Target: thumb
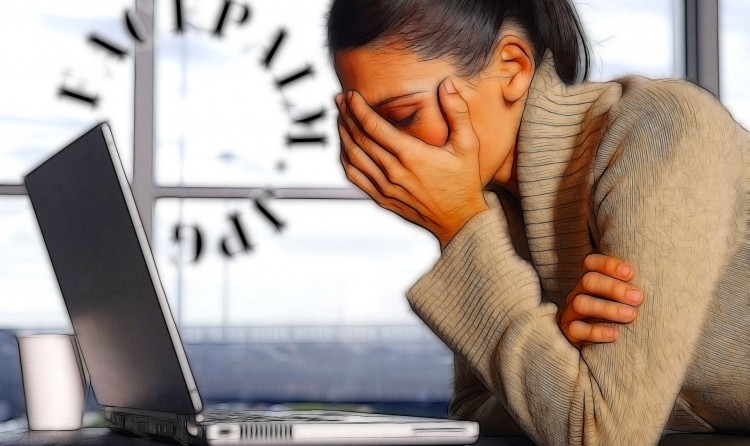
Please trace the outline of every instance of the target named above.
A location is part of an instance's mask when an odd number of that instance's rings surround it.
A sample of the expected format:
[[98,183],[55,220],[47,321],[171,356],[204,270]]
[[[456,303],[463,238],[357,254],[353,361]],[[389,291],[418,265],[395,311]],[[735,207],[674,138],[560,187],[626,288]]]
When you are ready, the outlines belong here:
[[457,90],[455,85],[452,79],[448,78],[443,81],[440,90],[440,97],[441,107],[446,117],[449,127],[449,139],[447,145],[451,146],[457,154],[475,151],[478,147],[478,141],[471,123],[468,106],[466,102]]

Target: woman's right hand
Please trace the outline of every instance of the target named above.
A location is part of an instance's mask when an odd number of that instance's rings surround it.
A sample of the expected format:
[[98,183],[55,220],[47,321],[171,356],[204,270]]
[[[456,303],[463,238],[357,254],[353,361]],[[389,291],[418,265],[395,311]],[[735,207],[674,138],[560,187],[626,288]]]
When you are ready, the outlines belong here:
[[595,253],[587,256],[584,260],[584,273],[574,289],[566,298],[566,306],[559,319],[560,328],[566,337],[579,350],[585,342],[611,342],[617,339],[617,332],[615,328],[593,323],[594,318],[608,322],[631,323],[637,315],[637,307],[643,302],[643,292],[627,282],[633,278],[633,268],[625,262],[602,254]]

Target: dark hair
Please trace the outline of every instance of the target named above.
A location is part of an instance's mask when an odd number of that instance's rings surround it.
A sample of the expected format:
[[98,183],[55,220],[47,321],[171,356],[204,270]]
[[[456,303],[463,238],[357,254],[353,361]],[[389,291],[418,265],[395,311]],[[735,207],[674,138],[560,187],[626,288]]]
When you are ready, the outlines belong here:
[[397,38],[426,60],[447,56],[453,58],[464,75],[476,74],[488,65],[501,27],[509,23],[519,25],[525,32],[533,48],[537,66],[548,48],[552,51],[558,76],[568,85],[587,78],[589,70],[589,50],[579,18],[569,0],[333,0],[327,20],[328,48],[332,61],[335,51],[385,43],[392,38]]

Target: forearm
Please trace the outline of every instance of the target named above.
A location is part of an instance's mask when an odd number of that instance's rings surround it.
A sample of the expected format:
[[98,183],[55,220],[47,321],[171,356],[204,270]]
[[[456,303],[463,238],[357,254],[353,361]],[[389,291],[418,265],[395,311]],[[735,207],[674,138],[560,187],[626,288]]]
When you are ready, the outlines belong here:
[[[589,371],[580,360],[579,352],[568,343],[556,325],[557,306],[550,303],[541,303],[539,280],[533,267],[517,255],[505,231],[504,216],[495,208],[479,215],[470,221],[447,247],[438,264],[409,291],[408,296],[413,309],[457,354],[466,359],[484,386],[491,391],[494,398],[509,409],[509,413],[525,433],[544,444],[569,444],[579,437],[584,415],[583,407],[593,408],[592,404],[584,405],[583,401],[591,398],[592,388],[577,389],[578,377]],[[477,411],[487,400],[478,404],[475,398],[472,408]]]
[[[525,433],[540,444],[654,444],[660,436],[680,387],[695,344],[718,265],[681,267],[678,259],[694,251],[709,252],[713,248],[700,236],[693,243],[668,250],[671,240],[605,231],[601,242],[606,253],[642,266],[642,287],[647,303],[640,320],[624,328],[621,339],[611,345],[589,345],[579,352],[565,339],[556,322],[557,306],[541,302],[541,288],[534,268],[516,254],[508,237],[502,214],[492,209],[471,220],[450,243],[434,268],[409,290],[408,297],[416,313],[458,354],[465,358],[481,382],[492,394],[491,398],[479,393],[467,393],[455,408],[473,416],[492,407],[507,407],[508,413]],[[694,219],[690,222],[689,234],[705,234],[706,226],[721,227],[725,223]],[[608,228],[622,228],[624,219],[639,217],[622,213],[603,217]],[[613,200],[604,204],[603,211],[633,208],[619,201],[625,194],[612,194]],[[665,253],[660,263],[654,264],[650,253]],[[679,311],[686,299],[691,311]],[[652,227],[655,233],[669,233],[659,227]],[[725,209],[716,209],[716,215],[729,214]],[[659,246],[641,246],[655,241]],[[689,195],[694,192],[686,188],[682,193]],[[667,225],[680,220],[669,218]]]

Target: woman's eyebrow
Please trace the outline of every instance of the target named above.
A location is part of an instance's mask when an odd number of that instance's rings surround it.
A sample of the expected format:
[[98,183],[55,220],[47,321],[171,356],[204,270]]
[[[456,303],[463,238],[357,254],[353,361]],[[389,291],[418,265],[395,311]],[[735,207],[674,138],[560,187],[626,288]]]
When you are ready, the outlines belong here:
[[409,93],[405,94],[391,97],[383,100],[377,103],[374,107],[375,108],[379,108],[386,104],[395,100],[398,99],[415,95],[421,93],[425,92],[423,91],[416,91]]

